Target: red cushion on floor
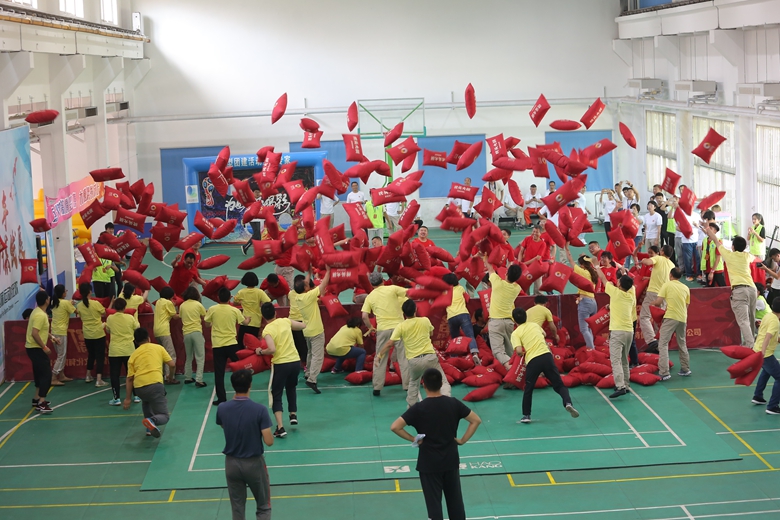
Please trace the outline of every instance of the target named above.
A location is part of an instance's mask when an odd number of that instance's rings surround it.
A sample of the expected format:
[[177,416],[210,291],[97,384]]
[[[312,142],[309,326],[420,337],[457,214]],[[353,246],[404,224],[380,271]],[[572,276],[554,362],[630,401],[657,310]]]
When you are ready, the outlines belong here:
[[529,115],[531,119],[534,123],[537,128],[544,117],[551,107],[543,94],[539,96],[537,101],[530,111]]
[[744,346],[737,345],[722,347],[719,350],[727,356],[731,358],[740,360],[750,356],[754,352],[753,349]]
[[661,380],[661,377],[655,374],[646,372],[631,372],[629,379],[632,383],[636,383],[645,386],[651,386],[655,384]]
[[466,356],[462,357],[456,357],[445,360],[445,362],[453,366],[459,370],[464,371],[472,369],[475,365],[471,356]]
[[586,362],[579,365],[581,371],[587,373],[593,373],[597,374],[601,377],[604,377],[608,375],[612,372],[611,366],[607,366],[601,363],[595,362]]
[[582,385],[596,386],[602,380],[602,376],[592,372],[578,372],[577,375],[581,381]]
[[604,377],[596,385],[597,388],[604,389],[611,389],[615,387],[614,378],[614,374],[609,375]]
[[355,372],[351,373],[345,377],[346,381],[354,385],[359,385],[364,384],[372,380],[372,373],[367,371],[363,371],[361,372]]
[[480,387],[489,386],[495,384],[500,384],[502,380],[501,376],[497,372],[491,371],[489,373],[483,374],[475,374],[464,377],[461,381],[464,385],[475,387]]
[[450,340],[445,351],[447,354],[454,355],[469,355],[469,347],[471,340],[471,338],[464,336],[460,336]]
[[631,369],[632,372],[641,373],[639,372],[654,373],[658,372],[658,365],[653,363],[644,363]]
[[501,385],[499,384],[492,384],[494,385],[485,386],[474,390],[470,392],[465,396],[464,396],[463,400],[469,402],[477,402],[485,400],[491,398],[495,393]]
[[561,378],[565,387],[569,388],[573,388],[581,385],[581,381],[578,375],[562,375]]

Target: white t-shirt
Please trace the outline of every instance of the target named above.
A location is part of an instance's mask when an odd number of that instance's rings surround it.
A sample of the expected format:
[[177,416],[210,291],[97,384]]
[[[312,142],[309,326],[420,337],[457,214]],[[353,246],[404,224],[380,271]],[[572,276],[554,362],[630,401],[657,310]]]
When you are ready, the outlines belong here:
[[659,228],[663,222],[661,215],[657,213],[652,214],[648,213],[643,216],[643,220],[645,228],[645,233],[646,239],[651,240],[659,238]]
[[546,205],[543,205],[539,212],[539,214],[544,216],[549,220],[555,224],[557,227],[559,223],[559,213],[557,212],[553,215],[551,215],[549,210]]
[[583,193],[579,193],[577,199],[576,198],[577,207],[583,210],[584,211],[586,211],[587,203],[586,197]]
[[517,205],[512,198],[510,192],[509,194],[509,190],[506,190],[503,201],[503,203],[507,208],[511,209],[515,209],[518,207]]
[[641,238],[643,235],[643,221],[642,217],[638,216],[636,216],[632,218],[634,218],[638,225],[638,231],[636,236]]
[[692,215],[685,215],[691,225],[692,229],[692,234],[689,239],[682,233],[682,244],[691,243],[699,244],[699,230],[696,224],[701,220],[699,216],[695,213]]
[[[540,208],[545,204],[541,201],[542,195],[537,189],[536,195],[532,195],[529,191],[525,197],[525,204],[526,208]],[[535,196],[537,200],[532,200]]]
[[365,195],[360,191],[356,192],[350,192],[347,196],[347,203],[353,203],[358,202],[362,203],[365,202]]
[[337,197],[332,198],[322,195],[321,198],[321,204],[320,213],[329,215],[334,213],[334,206],[338,199]]
[[617,205],[616,201],[607,199],[603,204],[604,218],[607,219],[609,214],[614,212]]
[[[775,279],[777,278],[772,277],[771,288],[776,290],[780,290],[780,279]],[[774,272],[777,274],[780,270],[780,264],[776,264],[775,267]]]
[[383,206],[385,211],[389,217],[398,217],[400,214],[400,203],[396,202],[387,203]]

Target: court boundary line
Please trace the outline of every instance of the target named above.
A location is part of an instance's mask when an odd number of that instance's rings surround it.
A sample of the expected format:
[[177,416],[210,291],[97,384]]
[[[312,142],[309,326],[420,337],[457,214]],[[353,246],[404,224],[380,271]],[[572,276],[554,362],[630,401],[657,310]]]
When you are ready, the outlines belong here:
[[750,430],[732,431],[716,432],[717,435],[733,435],[734,433],[739,434],[763,433],[769,433],[776,432],[780,431],[780,427],[779,429],[772,429]]
[[687,446],[686,444],[676,433],[655,410],[648,405],[641,397],[638,393],[631,391],[632,394],[646,407],[667,430],[667,431],[673,435],[682,446]]
[[600,389],[594,386],[594,388],[624,422],[635,435],[644,445],[645,449],[650,447],[646,440],[643,438],[635,428]]
[[10,382],[7,388],[1,393],[0,394],[0,400],[17,382],[15,381],[11,381],[13,382]]
[[0,469],[19,469],[41,467],[68,467],[91,466],[120,464],[151,463],[151,460],[138,460],[136,461],[113,461],[99,462],[77,463],[49,463],[31,464],[9,465],[0,465]]
[[32,382],[27,382],[11,400],[1,409],[0,410],[0,415],[2,415],[10,406],[26,389],[30,384]]
[[190,463],[188,468],[188,472],[191,472],[196,460],[197,455],[199,448],[205,429],[212,406],[212,402],[216,394],[216,388],[214,387],[206,409],[202,423],[193,451]]

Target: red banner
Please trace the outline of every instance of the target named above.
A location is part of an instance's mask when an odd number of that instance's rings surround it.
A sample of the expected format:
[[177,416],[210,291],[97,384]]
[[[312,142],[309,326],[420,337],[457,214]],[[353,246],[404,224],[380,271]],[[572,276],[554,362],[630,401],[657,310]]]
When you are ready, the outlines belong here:
[[[716,347],[740,344],[740,333],[730,306],[731,289],[725,288],[691,289],[691,300],[687,331],[688,348]],[[6,379],[10,381],[32,381],[32,369],[24,348],[27,321],[6,321],[4,325],[6,356]],[[83,339],[80,319],[74,318],[69,322],[67,362],[65,372],[70,378],[85,378],[87,354]],[[576,295],[568,294],[550,297],[549,308],[562,319],[562,325],[570,332],[574,346],[584,345],[578,326]],[[443,312],[429,317],[434,327],[432,340],[434,347],[440,350],[445,349],[450,338],[447,322]],[[331,338],[345,323],[350,315],[359,316],[361,305],[345,305],[349,316],[336,319],[324,319],[326,339]],[[185,357],[180,320],[171,322],[172,337],[177,351],[177,373],[183,373]],[[212,371],[210,329],[204,326],[204,334],[206,341],[206,371]],[[139,317],[141,325],[149,331],[153,331],[153,315],[146,314]],[[517,298],[516,305],[527,309],[533,306],[533,296]],[[479,299],[472,299],[468,304],[469,313],[473,312],[482,305]],[[600,308],[608,303],[608,295],[598,293],[597,300]],[[365,346],[370,353],[374,351],[374,338],[367,337]],[[636,339],[639,347],[646,345],[637,326]],[[288,308],[279,308],[279,316],[288,315]],[[322,307],[323,317],[328,315]],[[52,353],[52,364],[56,356]],[[676,347],[674,340],[670,346]],[[106,360],[106,372],[109,366]]]

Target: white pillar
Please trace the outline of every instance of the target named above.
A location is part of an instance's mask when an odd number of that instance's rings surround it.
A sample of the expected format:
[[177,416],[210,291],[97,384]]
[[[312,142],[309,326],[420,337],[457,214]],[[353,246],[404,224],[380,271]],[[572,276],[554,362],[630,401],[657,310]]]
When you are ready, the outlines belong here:
[[[737,228],[738,234],[747,238],[746,231],[751,222],[751,215],[756,212],[757,188],[757,178],[755,160],[755,135],[756,131],[753,116],[740,115],[735,118],[735,134],[736,188],[736,208],[734,217]],[[772,232],[768,230],[767,235]]]
[[8,129],[10,127],[8,119],[9,114],[8,109],[9,105],[16,104],[17,100],[10,98],[34,68],[34,55],[32,52],[22,51],[20,52],[0,53],[0,99],[2,102],[2,113],[0,119],[0,130]]

